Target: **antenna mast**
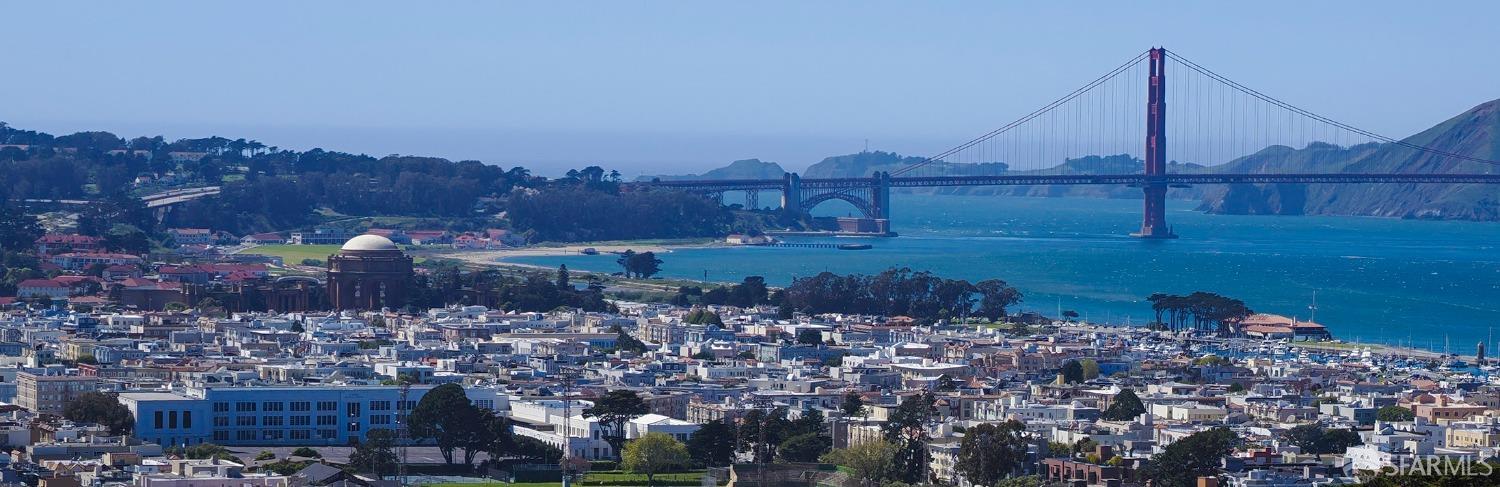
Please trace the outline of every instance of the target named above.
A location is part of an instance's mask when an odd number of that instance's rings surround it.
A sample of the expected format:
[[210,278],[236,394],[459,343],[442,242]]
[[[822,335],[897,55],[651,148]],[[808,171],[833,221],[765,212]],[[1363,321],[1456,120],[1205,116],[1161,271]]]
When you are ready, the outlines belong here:
[[563,441],[563,456],[561,461],[562,473],[562,487],[571,487],[572,483],[571,466],[572,468],[571,421],[572,389],[577,372],[571,367],[564,366],[560,372],[563,388],[564,416]]
[[[398,462],[398,483],[403,486],[408,485],[407,457],[409,438],[409,432],[408,419],[412,408],[408,407],[409,403],[410,382],[406,380],[399,380],[399,401],[396,418],[397,424],[399,457]],[[400,413],[404,409],[405,415]]]

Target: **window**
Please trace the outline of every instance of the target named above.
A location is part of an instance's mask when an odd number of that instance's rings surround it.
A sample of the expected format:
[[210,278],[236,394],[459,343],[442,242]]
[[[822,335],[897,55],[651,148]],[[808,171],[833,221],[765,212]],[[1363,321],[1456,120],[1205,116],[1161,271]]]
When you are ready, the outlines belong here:
[[176,429],[178,424],[178,415],[177,411],[171,411],[168,413],[169,423],[169,429]]
[[236,402],[236,411],[241,412],[251,412],[256,411],[256,404],[253,402]]
[[317,411],[335,411],[337,406],[335,401],[319,401],[317,404]]
[[310,430],[291,430],[290,435],[291,439],[296,440],[305,440],[310,439]]
[[254,430],[240,430],[236,432],[236,440],[251,441],[255,440],[256,435]]
[[225,427],[229,426],[229,417],[214,417],[213,420],[213,425],[216,427]]
[[215,402],[213,406],[213,411],[217,413],[218,412],[229,412],[229,404],[226,402]]
[[256,416],[240,416],[236,418],[236,425],[241,426],[256,426]]
[[334,439],[338,436],[336,430],[319,430],[319,437],[322,439]]
[[272,412],[283,411],[284,403],[280,402],[264,402],[262,405],[262,410],[268,412]]
[[163,428],[163,413],[160,411],[155,411],[153,415],[154,421],[154,428],[159,429]]
[[229,432],[222,430],[218,430],[213,432],[213,439],[216,441],[225,441],[229,440]]
[[370,424],[375,425],[387,425],[391,424],[391,417],[388,415],[372,415],[370,418]]
[[370,401],[370,411],[387,411],[391,409],[391,401]]
[[183,420],[183,428],[191,428],[192,426],[191,415],[191,411],[184,411],[182,416]]
[[332,415],[322,415],[317,418],[317,425],[324,426],[328,426],[335,425],[337,421],[336,416]]
[[346,404],[346,411],[348,416],[353,417],[358,417],[361,413],[361,404],[357,402],[351,402]]
[[350,422],[347,426],[347,431],[352,432],[356,432],[360,431],[360,422]]
[[283,430],[263,430],[262,439],[267,440],[278,440],[283,438],[284,432]]
[[310,411],[310,402],[304,401],[290,403],[290,411]]
[[290,418],[290,424],[293,426],[305,426],[310,425],[310,416],[294,416]]
[[263,426],[284,426],[284,418],[280,416],[265,416],[262,422]]

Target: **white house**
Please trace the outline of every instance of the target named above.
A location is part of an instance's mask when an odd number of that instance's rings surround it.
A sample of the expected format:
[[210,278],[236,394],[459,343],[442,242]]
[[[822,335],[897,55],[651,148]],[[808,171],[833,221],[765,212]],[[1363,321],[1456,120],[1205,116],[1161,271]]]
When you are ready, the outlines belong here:
[[701,425],[687,421],[679,420],[657,414],[647,414],[629,421],[626,426],[626,438],[638,438],[650,433],[662,433],[667,434],[682,442],[686,442],[691,434],[699,429]]

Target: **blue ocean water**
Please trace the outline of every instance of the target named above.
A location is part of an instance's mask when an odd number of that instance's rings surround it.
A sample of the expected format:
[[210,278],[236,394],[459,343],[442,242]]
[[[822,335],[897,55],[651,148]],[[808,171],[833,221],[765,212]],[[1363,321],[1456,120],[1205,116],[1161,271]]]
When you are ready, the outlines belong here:
[[[874,273],[893,266],[905,266],[955,279],[1005,279],[1026,294],[1021,308],[1054,315],[1058,308],[1076,310],[1092,321],[1139,324],[1153,316],[1145,297],[1154,292],[1183,294],[1203,289],[1242,299],[1254,310],[1307,318],[1316,292],[1316,318],[1340,338],[1472,354],[1478,342],[1491,340],[1491,329],[1500,322],[1500,223],[1423,221],[1357,217],[1212,216],[1194,211],[1195,202],[1170,201],[1168,219],[1181,238],[1169,241],[1142,241],[1127,236],[1139,226],[1140,200],[963,196],[925,196],[894,194],[892,220],[898,238],[860,238],[875,248],[862,251],[751,247],[684,249],[663,255],[663,276],[730,282],[759,274],[775,285],[824,271],[840,273]],[[613,255],[516,258],[514,262],[595,271],[618,271]],[[788,241],[847,243],[850,238],[795,238]]]

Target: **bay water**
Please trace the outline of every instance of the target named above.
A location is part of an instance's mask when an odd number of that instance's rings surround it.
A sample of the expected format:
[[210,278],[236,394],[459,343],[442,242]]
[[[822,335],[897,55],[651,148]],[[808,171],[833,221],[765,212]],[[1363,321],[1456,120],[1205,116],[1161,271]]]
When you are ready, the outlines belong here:
[[[1310,319],[1316,294],[1316,319],[1339,338],[1472,355],[1481,341],[1494,353],[1492,329],[1500,320],[1500,223],[1329,216],[1245,216],[1204,214],[1193,209],[1197,202],[1169,201],[1168,221],[1181,238],[1174,240],[1140,240],[1127,236],[1140,225],[1141,201],[1132,200],[895,194],[891,214],[895,238],[788,237],[789,242],[870,243],[871,250],[746,247],[681,249],[662,255],[662,277],[732,282],[757,274],[775,286],[824,271],[867,274],[902,266],[973,281],[999,277],[1026,295],[1019,308],[1055,317],[1059,310],[1074,310],[1093,322],[1142,324],[1154,316],[1146,297],[1155,292],[1182,294],[1205,290],[1240,299],[1254,310]],[[571,270],[619,271],[613,255],[514,258],[507,261],[551,267],[566,263]],[[819,208],[824,215],[848,210]]]

